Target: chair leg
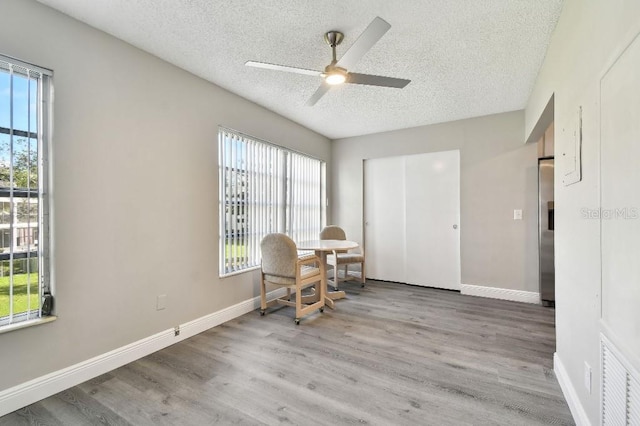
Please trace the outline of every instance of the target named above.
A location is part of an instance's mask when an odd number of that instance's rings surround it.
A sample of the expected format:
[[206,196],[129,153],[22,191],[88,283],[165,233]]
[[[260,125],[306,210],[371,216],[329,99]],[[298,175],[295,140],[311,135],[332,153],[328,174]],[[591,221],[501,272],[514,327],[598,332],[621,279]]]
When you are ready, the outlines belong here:
[[[315,293],[319,295],[319,301],[323,301],[324,302],[324,298],[323,283],[324,282],[320,281],[315,284],[314,289]],[[323,304],[319,309],[320,313],[324,312],[324,303]]]
[[266,288],[264,280],[264,275],[261,274],[260,293],[261,291],[261,304],[260,315],[264,317],[266,310],[267,306],[266,295]]
[[364,287],[365,285],[365,279],[366,281],[365,274],[365,263],[364,260],[361,264],[361,287]]
[[338,266],[337,261],[333,268],[334,276],[334,288],[336,291],[340,288],[338,288],[339,278]]
[[302,304],[302,290],[300,286],[297,286],[295,294],[295,299],[296,299],[295,303],[296,315],[294,321],[296,325],[299,325],[301,316]]
[[322,308],[320,308],[320,312],[324,312],[325,295],[327,279],[326,278],[326,265],[320,265],[321,278],[319,282],[317,283],[316,284],[316,290],[320,290],[318,291],[319,297],[319,301],[323,302],[322,303]]

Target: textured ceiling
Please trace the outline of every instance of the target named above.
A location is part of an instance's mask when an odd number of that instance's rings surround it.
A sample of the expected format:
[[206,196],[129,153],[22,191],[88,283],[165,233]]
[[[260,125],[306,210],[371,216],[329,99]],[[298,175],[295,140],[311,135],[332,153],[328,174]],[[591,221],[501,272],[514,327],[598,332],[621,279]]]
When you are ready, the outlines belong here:
[[[223,0],[38,0],[43,3],[140,48],[332,139],[411,127],[521,109],[525,106],[562,7],[562,0],[363,0],[355,1]],[[338,59],[377,15],[393,26],[351,71],[410,79],[411,83],[402,90],[349,84],[334,88],[312,108],[304,105],[320,84],[319,78],[243,66],[247,59],[320,70],[330,62],[330,49],[323,40],[324,32],[335,29],[345,33],[345,40],[338,48]]]

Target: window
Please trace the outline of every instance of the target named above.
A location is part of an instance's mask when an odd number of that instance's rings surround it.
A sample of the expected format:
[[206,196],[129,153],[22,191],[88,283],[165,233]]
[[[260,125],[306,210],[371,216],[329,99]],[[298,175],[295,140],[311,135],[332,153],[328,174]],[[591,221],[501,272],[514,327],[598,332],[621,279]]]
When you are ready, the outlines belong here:
[[266,142],[255,139],[220,127],[218,145],[219,149],[220,239],[220,276],[226,275],[260,266],[260,242],[266,234],[274,232],[286,233],[295,241],[317,239],[324,221],[325,209],[325,164],[321,161]]
[[0,55],[0,327],[42,317],[42,296],[49,293],[48,266],[45,262],[49,255],[47,245],[48,237],[47,158],[49,99],[51,72]]

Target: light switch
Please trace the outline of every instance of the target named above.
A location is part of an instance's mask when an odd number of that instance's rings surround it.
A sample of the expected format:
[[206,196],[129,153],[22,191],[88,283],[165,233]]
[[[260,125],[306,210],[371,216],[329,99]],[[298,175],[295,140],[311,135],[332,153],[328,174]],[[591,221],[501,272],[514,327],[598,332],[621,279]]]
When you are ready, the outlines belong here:
[[522,220],[523,216],[523,211],[520,209],[516,209],[514,210],[513,219],[516,220]]
[[157,296],[157,300],[156,309],[159,310],[164,310],[166,307],[166,301],[167,297],[166,294],[162,294]]

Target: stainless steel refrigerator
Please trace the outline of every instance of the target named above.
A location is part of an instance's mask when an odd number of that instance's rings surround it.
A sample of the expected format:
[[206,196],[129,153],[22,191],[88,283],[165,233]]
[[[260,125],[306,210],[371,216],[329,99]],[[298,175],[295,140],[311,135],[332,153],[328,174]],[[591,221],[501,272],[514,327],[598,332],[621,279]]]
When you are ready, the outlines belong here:
[[554,160],[552,156],[538,159],[539,219],[539,274],[541,301],[544,306],[555,306],[555,275],[554,252]]

